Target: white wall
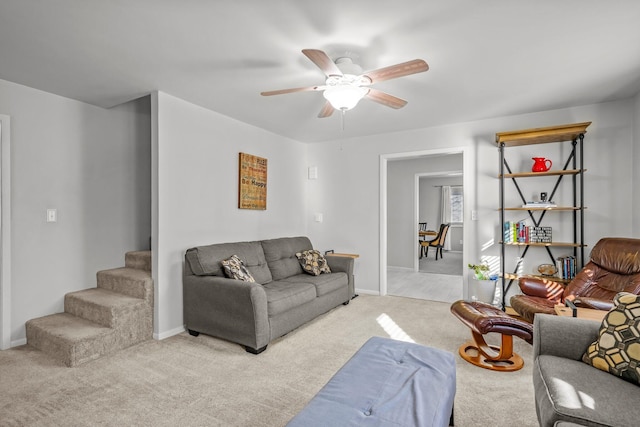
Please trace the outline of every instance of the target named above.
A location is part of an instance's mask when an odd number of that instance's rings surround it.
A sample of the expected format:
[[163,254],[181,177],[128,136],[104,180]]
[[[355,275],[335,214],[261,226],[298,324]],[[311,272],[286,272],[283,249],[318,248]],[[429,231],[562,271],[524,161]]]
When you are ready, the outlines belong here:
[[[11,117],[12,146],[11,161],[12,224],[11,340],[14,345],[25,342],[25,322],[29,319],[63,311],[64,293],[96,286],[95,275],[98,270],[123,266],[125,251],[147,248],[150,231],[150,110],[148,97],[107,110],[16,84],[0,80],[0,112]],[[58,223],[45,223],[45,216],[47,208],[57,208]]]
[[[316,197],[323,200],[321,208],[327,219],[324,224],[312,224],[308,231],[312,240],[341,250],[360,253],[357,287],[364,291],[377,292],[380,284],[379,187],[379,158],[381,154],[408,152],[460,146],[468,147],[471,161],[464,173],[474,177],[471,188],[466,188],[465,222],[471,229],[466,231],[470,262],[485,256],[499,256],[500,225],[498,211],[498,151],[495,141],[495,132],[547,126],[584,121],[594,121],[588,130],[585,144],[586,188],[586,242],[591,248],[602,236],[633,236],[631,198],[633,135],[635,99],[457,124],[310,145],[309,158],[314,158],[320,169],[331,170],[331,174],[318,182]],[[471,209],[478,209],[478,221],[470,221]],[[535,262],[533,257],[527,268],[532,269]]]
[[[306,145],[286,139],[160,92],[155,94],[152,108],[157,119],[153,125],[154,156],[158,166],[154,173],[154,243],[156,247],[154,263],[154,279],[156,287],[155,320],[154,330],[156,338],[163,338],[183,330],[182,301],[182,283],[183,261],[186,249],[196,246],[224,242],[255,240],[287,236],[306,235],[307,214],[306,203],[308,182],[307,178]],[[267,209],[263,211],[238,209],[238,161],[239,151],[267,158],[268,164],[267,193]]]

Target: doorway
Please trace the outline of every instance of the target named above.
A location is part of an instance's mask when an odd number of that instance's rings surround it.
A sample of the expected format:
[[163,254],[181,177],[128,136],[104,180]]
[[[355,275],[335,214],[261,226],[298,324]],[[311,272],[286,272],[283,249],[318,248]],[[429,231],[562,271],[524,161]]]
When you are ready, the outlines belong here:
[[[427,220],[429,229],[438,230],[441,222],[440,208],[432,209],[430,214],[421,213],[420,200],[420,180],[426,179],[425,185],[437,186],[437,182],[453,184],[461,188],[463,201],[466,197],[466,189],[471,188],[470,184],[466,182],[472,174],[466,173],[469,163],[464,146],[446,149],[383,155],[380,158],[381,183],[380,206],[380,295],[387,294],[451,302],[465,297],[467,293],[467,275],[462,273],[466,260],[466,248],[464,244],[469,227],[464,227],[462,221],[457,225],[456,238],[459,243],[453,251],[444,252],[444,258],[435,261],[435,253],[433,248],[426,259],[419,260],[418,223]],[[431,188],[431,194],[436,193],[438,200],[430,202],[440,205],[441,184],[439,188]],[[422,271],[426,261],[436,269],[432,272]],[[450,271],[445,264],[445,257],[447,263],[456,263]],[[454,175],[458,181],[450,180]]]

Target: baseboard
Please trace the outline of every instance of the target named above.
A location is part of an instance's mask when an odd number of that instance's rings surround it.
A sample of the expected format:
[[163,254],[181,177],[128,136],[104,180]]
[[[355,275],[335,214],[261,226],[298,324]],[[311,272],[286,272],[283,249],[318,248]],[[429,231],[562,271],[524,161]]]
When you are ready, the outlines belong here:
[[162,340],[181,333],[186,331],[185,326],[180,326],[182,327],[175,328],[171,330],[160,333],[159,334],[155,333],[153,335],[153,339],[158,340]]
[[387,269],[401,270],[408,271],[414,271],[414,269],[409,267],[390,266],[389,267],[388,265]]
[[25,345],[27,344],[27,340],[26,338],[22,338],[14,341],[11,341],[11,348],[20,346]]
[[363,289],[360,289],[356,288],[355,291],[356,294],[366,294],[371,295],[380,296],[380,295],[379,291]]

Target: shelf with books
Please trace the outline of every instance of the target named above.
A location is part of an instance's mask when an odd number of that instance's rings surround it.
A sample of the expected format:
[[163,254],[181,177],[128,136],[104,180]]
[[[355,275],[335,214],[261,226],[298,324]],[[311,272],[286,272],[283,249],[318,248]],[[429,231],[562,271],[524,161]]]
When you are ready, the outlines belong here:
[[[530,248],[544,248],[552,264],[564,272],[568,271],[564,264],[558,265],[558,258],[571,257],[571,271],[581,268],[584,262],[584,213],[586,209],[584,205],[584,189],[583,146],[585,131],[592,122],[584,122],[565,125],[496,133],[496,142],[499,148],[500,162],[500,170],[498,176],[500,188],[500,221],[503,225],[501,249],[502,304],[505,308],[505,297],[511,286],[520,276],[524,265],[523,261]],[[505,156],[505,147],[520,147],[534,144],[567,143],[571,144],[569,152],[559,146],[556,151],[566,159],[561,169],[538,171],[512,171]],[[527,187],[535,187],[536,185],[549,186],[553,188],[537,201],[533,201],[524,195]],[[511,273],[507,271],[506,258],[506,249],[520,247],[515,267]],[[547,224],[551,223],[557,228],[560,223],[558,235],[562,241],[553,241],[552,227],[543,227],[543,219]],[[526,212],[527,218],[517,220],[515,230],[513,224],[506,215],[516,216],[518,212]],[[516,192],[510,199],[509,206],[505,206],[507,181]],[[567,283],[570,278],[562,279],[558,277],[540,276],[546,279]],[[531,152],[526,150],[514,158],[522,165],[522,158]],[[513,203],[514,196],[521,200],[521,204]],[[559,256],[553,251],[568,252]],[[530,182],[536,178],[543,178],[539,181]],[[546,215],[553,216],[551,222]]]
[[578,248],[582,247],[586,247],[586,245],[570,242],[506,242],[502,241],[501,244],[513,246],[529,246],[554,247],[552,246],[561,247],[569,247],[573,248],[574,247]]

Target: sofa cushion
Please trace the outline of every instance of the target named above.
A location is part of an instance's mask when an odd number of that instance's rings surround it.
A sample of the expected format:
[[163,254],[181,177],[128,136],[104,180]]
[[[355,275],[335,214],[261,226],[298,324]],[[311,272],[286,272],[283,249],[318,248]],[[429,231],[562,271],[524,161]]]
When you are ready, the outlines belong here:
[[298,274],[303,272],[295,253],[313,249],[310,240],[306,237],[288,237],[261,241],[266,261],[271,272],[272,277],[275,281]]
[[200,276],[212,275],[215,276],[225,276],[221,262],[226,259],[230,258],[232,255],[236,255],[244,261],[245,265],[257,283],[264,284],[272,280],[271,272],[267,264],[263,250],[260,242],[238,242],[236,243],[229,243],[215,244],[188,249],[186,255],[187,260],[194,274]]
[[622,426],[636,426],[638,421],[636,411],[629,409],[637,407],[640,396],[640,387],[592,367],[580,361],[544,354],[534,360],[533,373],[536,407],[540,424],[548,427],[561,420],[583,425]]
[[640,385],[640,296],[627,293],[619,293],[613,300],[615,307],[605,315],[600,328],[598,339],[589,346],[583,357],[583,361],[590,364],[599,369]]
[[273,281],[263,286],[266,294],[267,302],[267,311],[270,318],[311,301],[316,298],[316,287],[309,283],[278,281]]
[[348,277],[346,273],[342,272],[334,272],[336,273],[323,274],[316,276],[311,276],[305,273],[289,277],[281,280],[292,283],[311,283],[316,289],[316,295],[319,297],[325,295],[334,291],[348,286]]
[[222,261],[221,263],[223,267],[225,275],[229,278],[242,281],[249,282],[255,282],[254,278],[247,269],[244,264],[243,260],[236,255],[234,255],[228,259]]
[[306,250],[301,252],[297,252],[296,255],[301,266],[305,273],[317,276],[323,273],[331,273],[331,270],[327,263],[326,259],[324,257],[319,251],[315,250]]

